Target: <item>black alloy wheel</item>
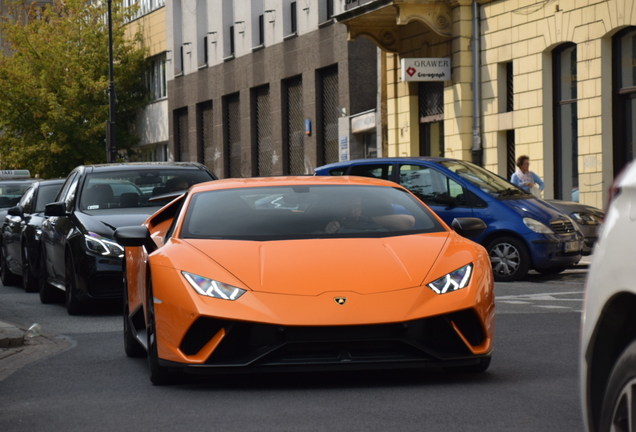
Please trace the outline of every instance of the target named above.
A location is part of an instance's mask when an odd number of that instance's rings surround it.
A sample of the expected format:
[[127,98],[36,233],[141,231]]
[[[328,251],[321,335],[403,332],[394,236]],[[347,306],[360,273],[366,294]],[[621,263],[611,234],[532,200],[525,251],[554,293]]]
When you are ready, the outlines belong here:
[[523,279],[527,274],[530,268],[531,260],[530,255],[524,243],[516,238],[508,236],[493,239],[486,247],[491,261],[495,281],[504,282],[510,282]]
[[634,420],[636,413],[636,404],[634,399],[636,396],[636,341],[633,341],[623,352],[618,359],[610,375],[605,396],[602,403],[601,412],[600,428],[598,430],[604,432],[615,432],[624,431],[635,432],[636,428]]
[[44,256],[41,252],[40,258],[39,281],[39,294],[40,300],[42,304],[48,304],[56,302],[60,296],[58,290],[48,283],[48,274],[46,270]]
[[18,276],[14,275],[8,268],[5,257],[6,257],[4,250],[4,246],[0,246],[0,278],[4,286],[13,286],[18,285],[19,281]]
[[123,321],[123,327],[124,345],[126,356],[135,358],[147,356],[146,350],[136,338],[134,334],[132,322],[130,318],[128,287],[125,262],[124,260],[124,293],[123,300],[124,304]]
[[71,256],[67,255],[65,262],[65,286],[66,290],[65,293],[66,307],[69,315],[80,315],[86,311],[86,304],[78,299],[77,294],[77,286],[75,270]]
[[155,385],[162,385],[175,383],[178,377],[176,373],[170,371],[166,368],[160,365],[159,362],[156,333],[156,321],[154,303],[154,298],[151,278],[148,281],[148,302],[147,309],[148,313],[147,334],[148,359],[150,376],[151,382]]
[[22,285],[25,291],[30,293],[33,292],[37,292],[39,287],[38,280],[37,276],[33,273],[32,268],[30,261],[30,257],[26,245],[24,244],[21,249],[22,269]]

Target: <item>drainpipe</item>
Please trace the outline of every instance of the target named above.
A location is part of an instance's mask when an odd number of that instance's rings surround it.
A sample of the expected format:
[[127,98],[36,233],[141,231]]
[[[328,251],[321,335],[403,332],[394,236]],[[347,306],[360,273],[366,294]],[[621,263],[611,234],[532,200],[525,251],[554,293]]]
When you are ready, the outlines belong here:
[[479,25],[479,6],[476,0],[473,0],[473,29],[472,46],[473,68],[472,86],[473,88],[473,135],[472,158],[472,162],[479,166],[483,166],[483,151],[481,138],[480,123],[481,92],[480,69],[480,48]]

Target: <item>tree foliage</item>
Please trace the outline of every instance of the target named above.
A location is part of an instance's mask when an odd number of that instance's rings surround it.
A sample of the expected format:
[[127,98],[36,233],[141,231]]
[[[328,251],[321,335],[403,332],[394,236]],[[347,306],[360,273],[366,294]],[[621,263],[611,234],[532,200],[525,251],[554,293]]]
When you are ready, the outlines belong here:
[[[5,50],[0,53],[0,163],[3,169],[28,169],[44,178],[66,176],[76,165],[106,162],[106,123],[109,117],[109,64],[107,3],[82,0],[54,0],[52,4],[42,6],[19,0],[11,4],[10,14],[2,19],[0,26]],[[128,149],[139,141],[131,132],[137,110],[147,103],[148,93],[144,81],[147,64],[147,51],[143,46],[141,32],[129,39],[125,35],[124,22],[133,12],[124,8],[120,0],[113,0],[112,7],[115,88],[117,97],[116,122],[117,149]]]

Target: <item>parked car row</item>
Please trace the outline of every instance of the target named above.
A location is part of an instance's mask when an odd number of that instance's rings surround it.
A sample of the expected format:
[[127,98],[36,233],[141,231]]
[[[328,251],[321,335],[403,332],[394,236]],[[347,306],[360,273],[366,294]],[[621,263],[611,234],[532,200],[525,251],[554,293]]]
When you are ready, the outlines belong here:
[[2,227],[0,273],[4,284],[16,284],[21,276],[24,288],[28,291],[39,291],[41,301],[46,304],[64,298],[69,315],[82,313],[90,303],[102,300],[121,299],[123,294],[122,269],[124,249],[113,238],[113,232],[118,226],[135,224],[140,225],[151,215],[172,199],[175,192],[184,193],[191,185],[217,179],[206,167],[197,163],[144,163],[140,164],[115,164],[80,166],[74,169],[66,179],[32,182],[15,206],[8,209],[8,214]]

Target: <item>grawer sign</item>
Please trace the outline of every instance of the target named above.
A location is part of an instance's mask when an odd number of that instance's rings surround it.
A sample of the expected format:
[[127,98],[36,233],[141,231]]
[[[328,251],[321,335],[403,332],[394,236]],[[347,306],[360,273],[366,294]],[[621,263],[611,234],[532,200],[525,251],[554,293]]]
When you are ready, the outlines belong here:
[[451,71],[450,58],[401,58],[402,81],[445,81],[451,79]]

